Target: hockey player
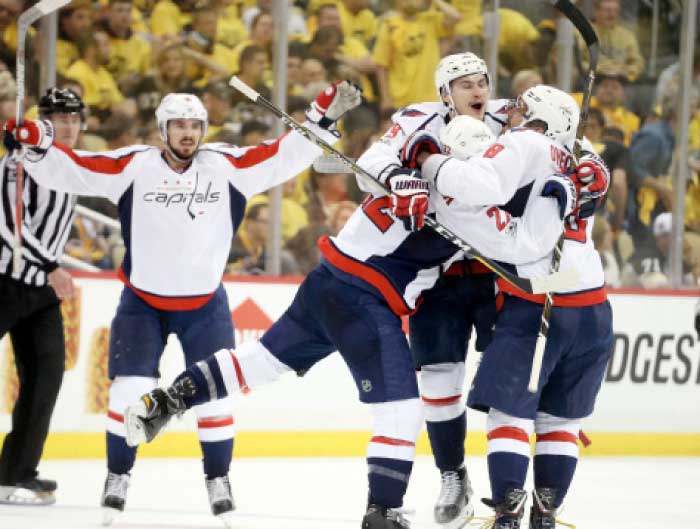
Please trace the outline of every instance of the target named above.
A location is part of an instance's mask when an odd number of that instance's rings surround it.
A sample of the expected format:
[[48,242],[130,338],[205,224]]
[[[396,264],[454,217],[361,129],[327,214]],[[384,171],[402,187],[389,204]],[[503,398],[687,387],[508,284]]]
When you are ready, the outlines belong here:
[[[581,274],[577,287],[556,294],[538,392],[531,395],[527,390],[531,364],[542,311],[543,296],[526,295],[499,279],[498,284],[505,297],[492,342],[487,346],[468,397],[469,407],[488,412],[488,461],[492,492],[490,503],[496,510],[496,529],[519,529],[526,499],[523,488],[529,462],[529,436],[534,430],[537,436],[534,465],[535,488],[529,526],[534,529],[554,529],[556,509],[561,505],[573,477],[578,455],[577,438],[581,419],[591,414],[612,348],[612,313],[606,298],[602,265],[591,240],[593,211],[597,202],[607,190],[609,175],[604,164],[594,155],[589,154],[582,158],[574,176],[581,202],[576,215],[567,217],[561,270],[575,265]],[[484,200],[504,204],[502,212],[521,216],[538,187],[528,172],[534,167],[559,166],[563,172],[571,163],[571,154],[564,146],[571,146],[578,121],[578,109],[571,97],[556,89],[540,85],[526,91],[518,101],[518,112],[522,114],[524,126],[506,133],[481,156],[462,161],[440,155],[429,155],[422,164],[423,174],[441,194],[455,198],[454,203],[472,195],[476,185]],[[503,260],[512,263],[519,276],[530,277],[544,273],[550,268],[551,255],[540,258],[523,255],[519,261]],[[496,211],[494,219],[497,224],[504,222]],[[437,217],[450,227],[449,217]],[[478,248],[488,254],[489,247]]]
[[[54,141],[50,122],[26,120],[19,129],[12,120],[4,127],[13,136],[34,149],[27,155],[26,168],[42,185],[79,194],[105,196],[118,205],[126,253],[118,274],[125,285],[111,330],[109,361],[110,390],[107,435],[108,474],[102,498],[106,524],[124,507],[129,479],[137,451],[125,443],[123,417],[125,406],[156,386],[159,360],[170,332],[176,334],[182,345],[187,366],[220,349],[234,347],[234,332],[221,279],[233,235],[242,220],[247,199],[297,175],[321,152],[295,131],[255,147],[239,148],[222,144],[199,145],[207,130],[207,112],[198,97],[188,94],[176,93],[165,96],[156,111],[156,119],[165,147],[163,151],[147,146],[134,146],[99,154],[77,152]],[[234,508],[228,477],[233,445],[234,428],[230,402],[220,401],[203,404],[195,410],[211,509],[224,520]],[[360,103],[360,90],[346,81],[328,86],[310,106],[308,126],[327,141],[334,142],[337,135],[328,129],[347,111]]]
[[[362,524],[363,529],[396,529],[409,527],[400,510],[412,467],[416,441],[422,422],[422,408],[407,341],[401,327],[400,316],[414,311],[422,291],[431,287],[439,275],[440,264],[454,255],[458,249],[431,230],[413,231],[388,211],[392,208],[410,220],[411,212],[427,195],[423,181],[417,178],[414,170],[396,168],[388,178],[394,197],[370,195],[355,212],[337,237],[320,239],[323,262],[310,273],[300,287],[291,306],[258,342],[244,344],[234,350],[221,350],[205,361],[192,366],[167,390],[156,390],[143,397],[139,404],[127,410],[126,424],[129,441],[136,443],[151,439],[173,415],[195,405],[271,382],[286,372],[302,373],[337,349],[342,355],[355,381],[361,401],[371,405],[375,428],[367,450],[369,489],[368,506]],[[539,248],[539,256],[550,250],[561,230],[560,217],[562,209],[572,210],[575,191],[567,179],[554,175],[546,194],[557,198],[532,197],[541,203],[532,210],[545,218],[511,219],[511,230],[499,230],[487,213],[473,214],[469,221],[481,222],[480,235],[486,239],[501,240],[499,258],[514,260],[521,247]],[[541,224],[556,226],[554,230],[541,230]],[[422,221],[421,215],[415,215],[416,228]]]
[[[476,329],[476,349],[481,352],[490,341],[496,314],[494,274],[479,262],[458,256],[454,261],[445,266],[435,286],[423,294],[421,307],[409,317],[410,343],[415,367],[420,370],[421,397],[424,405],[427,429],[436,465],[441,475],[441,489],[434,508],[434,520],[448,529],[458,528],[465,524],[473,511],[469,481],[464,463],[464,449],[466,434],[466,412],[461,396],[464,383],[464,368],[472,327]],[[489,78],[486,63],[473,53],[461,53],[443,57],[435,71],[435,86],[441,101],[413,104],[393,114],[391,128],[358,160],[358,164],[383,180],[390,171],[402,164],[402,152],[409,140],[409,158],[424,149],[437,151],[440,137],[448,124],[457,116],[468,116],[483,121],[495,135],[500,134],[506,123],[507,100],[489,100]],[[408,159],[409,165],[415,167],[417,161]]]

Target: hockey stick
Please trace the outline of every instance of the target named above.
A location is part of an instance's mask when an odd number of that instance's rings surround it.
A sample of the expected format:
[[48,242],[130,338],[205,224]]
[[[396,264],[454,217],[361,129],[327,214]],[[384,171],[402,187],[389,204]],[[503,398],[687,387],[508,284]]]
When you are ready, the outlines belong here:
[[[599,54],[599,41],[594,29],[590,23],[579,9],[569,0],[550,0],[554,6],[568,18],[581,35],[588,49],[590,62],[589,66],[588,77],[581,108],[579,121],[575,137],[573,157],[576,164],[581,154],[583,133],[588,115]],[[537,338],[528,386],[528,392],[537,393],[548,333],[553,303],[553,296],[550,290],[545,296],[540,328]],[[565,237],[565,230],[560,237],[553,251],[551,266],[552,273],[557,273],[560,265]]]
[[[426,225],[471,257],[477,259],[500,277],[523,292],[531,294],[538,294],[568,288],[577,281],[577,273],[575,269],[562,272],[557,272],[544,277],[522,278],[510,273],[500,265],[482,254],[451,231],[430,217],[426,216],[424,221]],[[369,173],[350,159],[327,143],[306,127],[299,123],[286,113],[235,76],[233,76],[229,84],[257,104],[265,108],[277,116],[288,126],[322,149],[326,153],[334,157],[354,172],[362,176],[379,192],[387,194],[388,190]]]
[[[20,14],[17,23],[16,80],[16,126],[18,127],[22,124],[24,115],[25,80],[25,54],[26,36],[30,26],[40,18],[57,10],[70,2],[70,0],[43,0]],[[13,273],[19,274],[21,263],[22,237],[23,207],[24,175],[23,163],[24,153],[24,147],[21,147],[15,158],[16,162],[15,218],[14,225],[13,258]]]

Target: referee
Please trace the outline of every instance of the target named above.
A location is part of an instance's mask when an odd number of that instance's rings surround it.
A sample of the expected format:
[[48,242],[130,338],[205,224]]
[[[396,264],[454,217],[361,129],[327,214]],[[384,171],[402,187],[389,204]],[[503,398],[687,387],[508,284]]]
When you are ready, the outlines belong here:
[[[53,504],[56,481],[38,478],[37,468],[48,432],[50,420],[62,381],[65,355],[63,328],[60,301],[74,296],[73,278],[57,264],[70,231],[75,200],[71,195],[39,187],[27,173],[25,178],[22,236],[22,264],[17,274],[12,271],[12,251],[16,181],[15,164],[9,154],[0,160],[0,338],[8,332],[13,346],[19,382],[19,394],[12,415],[12,429],[5,438],[0,455],[0,503],[21,504]],[[69,89],[50,88],[39,101],[40,117],[53,123],[56,141],[71,147],[76,145],[84,118],[84,105],[79,96]],[[10,152],[12,147],[6,143]]]

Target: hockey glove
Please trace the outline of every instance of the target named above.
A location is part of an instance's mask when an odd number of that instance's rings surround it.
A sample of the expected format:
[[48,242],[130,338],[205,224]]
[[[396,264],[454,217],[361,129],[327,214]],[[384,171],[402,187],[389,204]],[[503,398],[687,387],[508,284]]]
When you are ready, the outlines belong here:
[[185,376],[166,389],[157,388],[141,397],[137,404],[126,409],[124,417],[124,421],[126,432],[126,441],[129,446],[137,446],[144,442],[149,442],[156,437],[161,430],[165,427],[173,416],[178,416],[185,412],[187,408],[183,398],[192,397],[196,393],[195,385],[191,378]]
[[571,178],[565,175],[559,174],[554,174],[547,179],[542,189],[541,196],[554,198],[558,201],[560,219],[564,220],[564,218],[571,214],[576,209],[577,203],[577,190]]
[[393,170],[387,179],[391,192],[391,213],[397,218],[403,222],[405,229],[412,232],[420,230],[424,223],[424,217],[428,209],[429,186],[427,181],[421,179],[419,170],[398,168]]
[[43,153],[52,145],[54,136],[54,131],[52,123],[47,120],[24,120],[18,128],[14,118],[7,121],[4,127],[5,134],[3,142],[9,153],[20,148],[22,144],[29,145],[36,153]]
[[597,206],[601,203],[608,189],[610,181],[610,173],[608,168],[604,161],[598,155],[591,153],[586,153],[580,160],[576,167],[574,176],[576,185],[579,189],[579,209],[576,213],[577,218],[586,218],[593,215]]
[[442,147],[440,141],[436,136],[429,132],[424,130],[418,130],[408,138],[401,151],[401,159],[403,167],[407,167],[411,169],[421,168],[418,159],[418,155],[422,153],[434,154],[438,154],[442,152]]
[[348,111],[358,106],[361,102],[362,91],[359,87],[349,81],[345,80],[332,83],[320,93],[312,103],[306,113],[307,118],[312,122],[317,124],[323,128],[328,129],[344,114]]

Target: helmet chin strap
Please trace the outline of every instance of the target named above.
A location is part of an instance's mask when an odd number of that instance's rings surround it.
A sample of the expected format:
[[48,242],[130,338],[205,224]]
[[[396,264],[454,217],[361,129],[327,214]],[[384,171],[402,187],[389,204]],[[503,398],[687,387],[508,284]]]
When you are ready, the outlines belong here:
[[456,109],[448,82],[448,84],[443,85],[442,89],[446,97],[449,102],[445,102],[443,98],[443,102],[448,108],[448,113],[451,119],[459,115]]

